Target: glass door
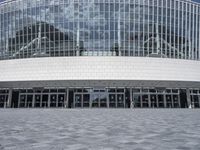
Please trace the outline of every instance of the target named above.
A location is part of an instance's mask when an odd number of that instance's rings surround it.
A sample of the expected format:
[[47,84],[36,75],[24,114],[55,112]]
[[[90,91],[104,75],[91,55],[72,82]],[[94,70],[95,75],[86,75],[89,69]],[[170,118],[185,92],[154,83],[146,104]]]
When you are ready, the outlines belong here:
[[83,107],[85,108],[89,108],[90,106],[90,95],[88,94],[83,94]]
[[27,105],[28,109],[30,107],[32,107],[33,97],[33,95],[27,95]]
[[150,95],[151,108],[157,108],[157,95],[153,94]]
[[74,107],[77,108],[81,108],[82,106],[82,94],[75,94],[74,99]]
[[125,99],[124,96],[125,98],[124,94],[117,94],[117,108],[125,108]]
[[42,97],[42,107],[47,107],[48,105],[48,94],[43,94]]
[[107,108],[107,93],[100,93],[99,95],[100,107],[103,108]]
[[107,108],[108,107],[107,104],[107,93],[103,92],[104,93],[91,93],[91,104],[93,105],[90,105],[94,108]]
[[26,106],[26,95],[23,94],[22,96],[20,93],[19,102],[19,107],[21,107],[25,108]]
[[64,107],[64,104],[65,94],[58,94],[58,107]]
[[109,107],[112,108],[116,108],[116,94],[109,94]]
[[57,94],[50,94],[50,107],[56,107],[57,99]]
[[134,107],[139,108],[141,107],[141,95],[139,94],[134,94],[133,97],[133,103]]
[[159,107],[158,105],[159,108],[164,108],[165,107],[164,100],[164,95],[160,94],[158,96],[158,103]]
[[6,107],[7,103],[6,105],[7,101],[7,95],[0,95],[0,107]]
[[146,94],[142,95],[142,107],[144,108],[148,108],[149,107],[148,96],[149,95]]
[[41,99],[41,94],[36,94],[35,97],[35,107],[40,107]]
[[99,95],[97,94],[91,93],[91,106],[94,108],[98,108],[99,106]]
[[171,95],[167,94],[166,97],[166,102],[167,108],[172,108],[172,99]]

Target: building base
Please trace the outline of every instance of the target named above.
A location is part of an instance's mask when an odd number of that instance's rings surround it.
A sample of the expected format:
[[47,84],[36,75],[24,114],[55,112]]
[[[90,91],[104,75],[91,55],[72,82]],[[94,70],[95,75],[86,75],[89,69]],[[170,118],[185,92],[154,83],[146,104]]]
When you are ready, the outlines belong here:
[[17,89],[0,89],[0,107],[3,108],[190,108],[200,108],[200,89],[196,89],[166,88],[159,88],[125,87],[87,87],[83,88],[77,87],[67,87],[63,88],[39,88]]

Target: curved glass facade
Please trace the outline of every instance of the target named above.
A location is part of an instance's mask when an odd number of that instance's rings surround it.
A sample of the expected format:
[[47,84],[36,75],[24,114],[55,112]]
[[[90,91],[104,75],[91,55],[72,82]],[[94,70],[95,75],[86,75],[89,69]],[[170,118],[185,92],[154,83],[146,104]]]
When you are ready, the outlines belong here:
[[44,57],[69,56],[123,56],[156,57],[181,59],[200,60],[200,5],[189,1],[171,0],[17,0],[15,1],[8,1],[0,4],[0,59],[16,59],[21,58]]

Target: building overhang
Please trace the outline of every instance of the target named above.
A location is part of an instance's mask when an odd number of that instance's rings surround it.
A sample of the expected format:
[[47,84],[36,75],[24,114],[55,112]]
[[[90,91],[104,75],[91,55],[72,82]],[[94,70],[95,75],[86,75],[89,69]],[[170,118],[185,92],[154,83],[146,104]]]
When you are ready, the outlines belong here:
[[21,59],[0,61],[0,68],[1,72],[0,77],[0,88],[7,88],[11,87],[16,88],[43,87],[92,87],[96,86],[109,87],[159,87],[188,88],[186,87],[195,88],[200,88],[200,61],[182,60],[178,59],[158,58],[136,57],[49,57],[45,58],[41,58]]
[[93,87],[100,88],[110,88],[114,87],[123,88],[127,88],[131,87],[135,88],[139,87],[146,88],[191,88],[200,88],[200,82],[180,81],[151,81],[127,80],[68,80],[70,81],[65,80],[65,81],[58,80],[56,81],[20,81],[4,82],[0,82],[0,88],[14,88],[19,89],[26,88],[24,89],[31,88],[36,88],[34,89],[41,88],[77,88],[81,87],[88,88],[95,88]]

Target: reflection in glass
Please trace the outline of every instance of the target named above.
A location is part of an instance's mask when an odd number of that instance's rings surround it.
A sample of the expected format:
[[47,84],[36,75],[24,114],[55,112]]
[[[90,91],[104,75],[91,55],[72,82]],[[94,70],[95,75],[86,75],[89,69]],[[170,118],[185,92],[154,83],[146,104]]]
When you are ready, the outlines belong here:
[[19,0],[17,1],[11,1],[0,5],[0,59],[11,59],[37,57],[75,56],[133,56],[154,57],[171,58],[199,60],[200,38],[199,31],[200,21],[200,6],[196,4],[185,5],[190,2],[175,0],[154,0],[132,1],[114,1],[110,0],[104,1],[95,0],[91,1],[85,0],[78,1],[62,0]]

